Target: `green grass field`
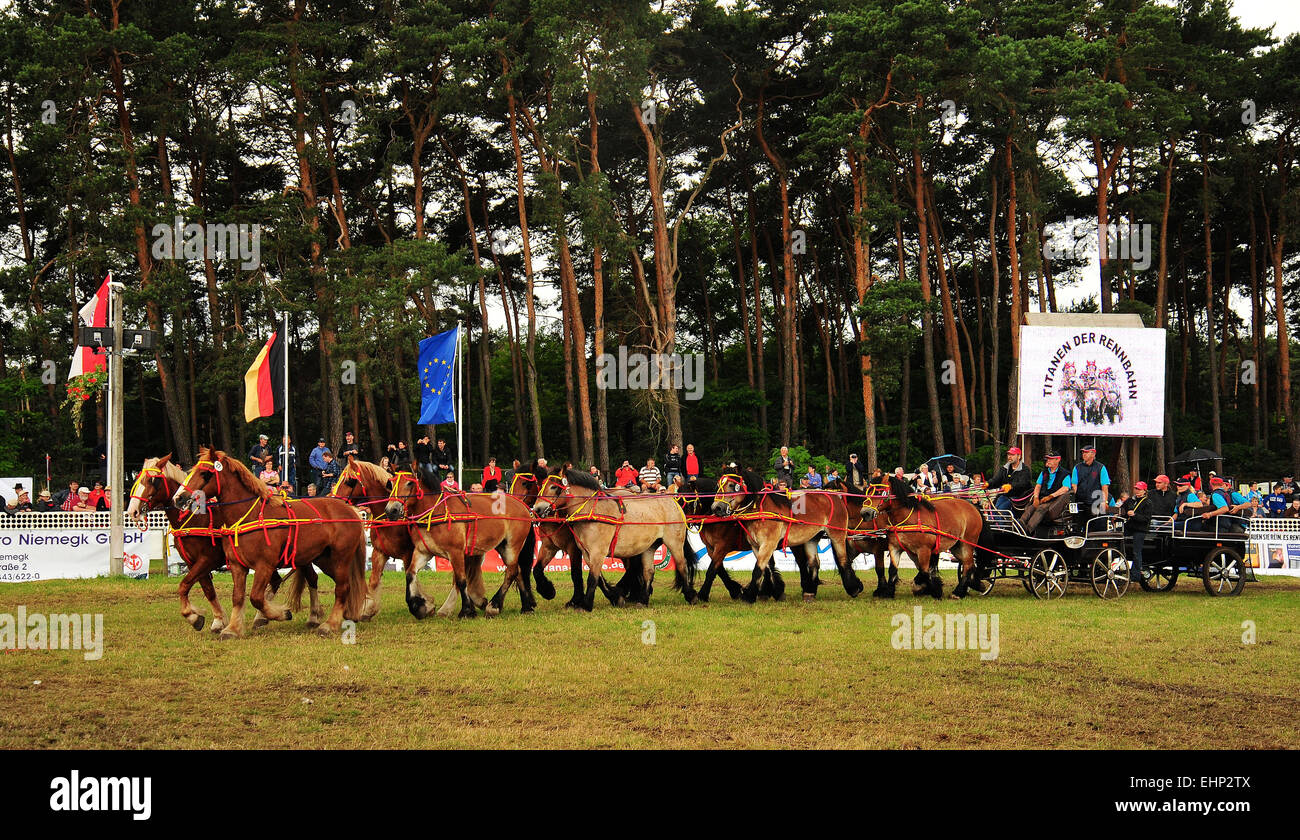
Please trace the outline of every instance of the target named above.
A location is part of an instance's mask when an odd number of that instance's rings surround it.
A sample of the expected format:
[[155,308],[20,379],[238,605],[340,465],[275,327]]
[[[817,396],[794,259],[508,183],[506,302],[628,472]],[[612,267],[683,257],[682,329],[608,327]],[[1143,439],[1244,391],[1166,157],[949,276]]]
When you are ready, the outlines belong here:
[[[939,602],[901,594],[896,601],[850,600],[830,573],[816,603],[799,602],[796,577],[786,575],[793,601],[750,605],[729,601],[719,586],[710,605],[687,606],[659,574],[652,608],[614,609],[601,599],[593,615],[566,612],[568,574],[554,576],[561,595],[529,616],[521,616],[513,593],[501,618],[415,620],[405,611],[400,574],[385,576],[382,614],[357,628],[355,645],[319,638],[305,628],[305,616],[259,629],[242,641],[220,642],[208,631],[194,632],[179,616],[174,579],[69,581],[0,585],[0,613],[102,612],[105,636],[103,659],[87,662],[79,651],[0,651],[0,748],[462,747],[495,748],[830,747],[963,747],[1272,748],[1300,746],[1295,704],[1300,691],[1300,579],[1264,578],[1236,598],[1210,598],[1197,581],[1180,580],[1173,593],[1149,594],[1135,589],[1118,602],[1103,602],[1078,585],[1061,601],[1037,602],[1013,581],[1001,581],[989,597]],[[920,605],[926,611],[998,613],[1000,657],[986,663],[972,650],[893,650],[891,617]],[[450,575],[430,573],[425,589],[441,599]],[[1256,622],[1257,644],[1242,644],[1243,621]],[[230,577],[218,575],[218,592],[228,604]],[[654,623],[654,645],[642,643],[647,620]],[[332,586],[322,577],[324,601],[332,603]],[[211,616],[196,587],[196,606]],[[487,575],[490,594],[500,577]]]

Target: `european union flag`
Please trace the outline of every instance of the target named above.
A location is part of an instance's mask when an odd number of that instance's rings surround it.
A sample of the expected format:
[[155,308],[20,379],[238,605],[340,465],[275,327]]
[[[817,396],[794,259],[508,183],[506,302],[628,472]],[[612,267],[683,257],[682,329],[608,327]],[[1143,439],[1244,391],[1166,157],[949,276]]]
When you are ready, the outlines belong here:
[[455,422],[454,393],[454,362],[458,346],[459,326],[420,341],[418,363],[421,386],[421,413],[418,423],[425,424]]

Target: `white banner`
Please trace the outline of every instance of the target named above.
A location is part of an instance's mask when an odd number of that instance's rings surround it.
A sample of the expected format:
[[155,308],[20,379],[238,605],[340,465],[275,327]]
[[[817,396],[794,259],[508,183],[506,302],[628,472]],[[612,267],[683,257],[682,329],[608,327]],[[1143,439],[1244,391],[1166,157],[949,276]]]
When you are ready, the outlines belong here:
[[1162,329],[1025,326],[1021,328],[1021,351],[1019,363],[1019,431],[1024,434],[1127,436],[1156,437],[1163,436],[1164,418],[1166,332]]
[[[58,530],[36,529],[0,530],[0,582],[20,582],[105,576],[109,574],[109,553],[110,531],[106,529],[78,529]],[[124,570],[128,576],[143,578],[148,576],[150,558],[162,557],[162,532],[158,530],[141,531],[129,528],[125,531]]]

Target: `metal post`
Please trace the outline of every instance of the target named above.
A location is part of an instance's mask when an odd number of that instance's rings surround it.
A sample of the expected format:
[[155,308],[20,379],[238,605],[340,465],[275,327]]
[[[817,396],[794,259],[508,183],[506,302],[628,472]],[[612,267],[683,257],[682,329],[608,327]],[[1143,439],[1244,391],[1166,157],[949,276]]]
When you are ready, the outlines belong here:
[[123,383],[123,317],[122,284],[112,281],[110,273],[109,290],[111,315],[114,339],[109,355],[110,413],[108,443],[108,481],[110,497],[110,575],[122,575],[124,571],[124,516],[122,487],[124,476]]
[[462,333],[461,324],[457,323],[457,329],[456,346],[454,356],[454,363],[453,379],[455,391],[455,419],[457,446],[456,482],[463,490],[463,476],[462,467],[463,457],[462,434],[462,384],[459,380],[460,373],[463,369],[463,362],[461,358],[461,339]]
[[[286,310],[284,318],[282,353],[284,357],[284,428],[282,442],[284,453],[281,475],[281,482],[289,481],[289,456],[290,444],[288,440],[289,432],[289,366],[288,362],[289,348],[289,316]],[[292,490],[296,495],[297,489],[296,482]]]

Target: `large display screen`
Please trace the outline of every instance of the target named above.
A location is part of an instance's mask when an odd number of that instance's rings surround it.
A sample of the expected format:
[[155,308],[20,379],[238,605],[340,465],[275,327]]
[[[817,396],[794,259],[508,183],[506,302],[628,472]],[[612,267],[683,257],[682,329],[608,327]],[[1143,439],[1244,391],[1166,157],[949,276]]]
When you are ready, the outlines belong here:
[[1164,425],[1166,333],[1164,329],[1025,326],[1021,328],[1021,353],[1019,361],[1019,432],[1027,434],[1161,437]]

